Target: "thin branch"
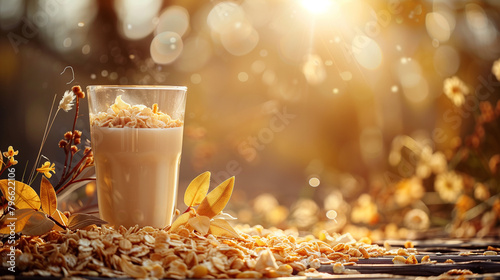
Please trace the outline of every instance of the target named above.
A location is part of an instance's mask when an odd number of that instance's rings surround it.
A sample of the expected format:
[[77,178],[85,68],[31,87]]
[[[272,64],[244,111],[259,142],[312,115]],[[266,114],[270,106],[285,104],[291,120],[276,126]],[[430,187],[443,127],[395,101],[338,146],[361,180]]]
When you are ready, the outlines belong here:
[[4,173],[3,172],[7,169],[12,166],[12,165],[10,161],[4,166],[5,167],[1,169],[0,174],[0,175]]
[[[63,183],[69,179],[71,174],[75,173],[75,172],[83,162],[90,154],[92,150],[90,148],[89,151],[83,155],[83,156],[73,169],[65,176],[63,177],[61,177],[61,181],[56,185],[55,189],[57,190],[56,194],[60,192],[70,184],[68,183],[64,184],[64,185],[62,188]],[[75,176],[75,177],[79,175],[81,172]]]
[[51,107],[47,121],[43,137],[42,136],[42,141],[34,164],[32,170],[28,179],[28,181],[31,181],[33,176],[35,172],[36,166],[38,165],[40,156],[44,145],[51,127],[59,110],[59,108],[56,112],[53,118],[52,119],[52,123],[49,125],[54,107],[57,95],[54,95],[53,101]]
[[64,229],[67,229],[67,227],[63,225],[56,220],[51,216],[49,216],[47,217],[55,223],[55,224]]
[[76,99],[75,112],[75,116],[73,124],[72,133],[72,138],[71,138],[69,143],[70,151],[70,158],[69,165],[68,169],[70,170],[72,165],[73,155],[74,155],[71,151],[71,147],[73,140],[75,137],[75,133],[76,123],[78,118],[79,108],[79,98],[77,95]]

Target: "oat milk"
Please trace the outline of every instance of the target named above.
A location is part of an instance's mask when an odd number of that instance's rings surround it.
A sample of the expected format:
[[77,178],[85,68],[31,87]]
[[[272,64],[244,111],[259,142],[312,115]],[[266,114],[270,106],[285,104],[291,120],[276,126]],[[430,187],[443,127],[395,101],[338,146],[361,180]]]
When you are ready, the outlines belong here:
[[107,112],[91,117],[92,145],[96,172],[99,210],[101,218],[115,226],[122,225],[128,227],[136,225],[145,226],[147,225],[160,228],[170,224],[176,201],[179,169],[182,148],[183,128],[182,123],[157,112],[157,108],[151,109],[141,105],[137,106],[131,106],[121,100],[120,95],[114,105]]

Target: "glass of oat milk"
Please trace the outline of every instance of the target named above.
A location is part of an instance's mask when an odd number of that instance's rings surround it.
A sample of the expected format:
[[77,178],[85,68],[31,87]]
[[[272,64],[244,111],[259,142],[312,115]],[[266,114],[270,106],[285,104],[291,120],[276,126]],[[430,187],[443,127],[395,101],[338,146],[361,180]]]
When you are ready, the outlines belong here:
[[91,138],[96,174],[99,210],[101,218],[113,225],[129,227],[135,225],[162,228],[171,224],[177,195],[179,169],[182,147],[186,94],[187,88],[182,86],[118,86],[96,85],[87,87],[91,133]]

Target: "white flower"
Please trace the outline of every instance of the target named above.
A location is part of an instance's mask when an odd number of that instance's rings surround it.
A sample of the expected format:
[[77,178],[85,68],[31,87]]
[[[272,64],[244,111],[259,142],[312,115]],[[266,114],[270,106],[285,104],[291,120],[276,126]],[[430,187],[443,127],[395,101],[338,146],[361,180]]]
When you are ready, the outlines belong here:
[[421,150],[419,161],[416,168],[416,175],[423,179],[427,178],[432,174],[430,173],[438,174],[446,171],[447,167],[447,161],[445,155],[441,152],[437,152],[433,153],[431,146],[426,146]]
[[431,172],[432,172],[430,164],[433,153],[432,152],[432,148],[428,146],[426,146],[421,150],[419,161],[416,168],[416,175],[419,177],[424,179],[430,176]]
[[498,80],[500,81],[500,59],[499,59],[495,61],[492,67],[492,72],[495,76],[497,79]]
[[449,99],[456,105],[454,106],[460,106],[464,104],[465,102],[465,95],[469,95],[469,90],[465,83],[457,77],[453,76],[453,77],[449,78],[444,81],[444,86],[443,88],[444,92]]
[[63,110],[66,112],[67,112],[72,109],[75,98],[76,97],[72,91],[68,90],[64,93],[64,94],[62,98],[59,103],[59,107],[58,108]]
[[404,218],[404,222],[407,227],[411,229],[418,230],[425,230],[429,228],[430,224],[430,220],[428,214],[424,211],[420,209],[413,209],[406,213],[406,214]]
[[433,154],[429,164],[434,173],[437,174],[445,172],[447,169],[447,161],[446,157],[444,153],[438,151]]
[[463,184],[462,177],[454,172],[448,172],[442,173],[437,175],[434,185],[435,189],[438,193],[441,198],[446,202],[454,202],[457,200],[463,189]]

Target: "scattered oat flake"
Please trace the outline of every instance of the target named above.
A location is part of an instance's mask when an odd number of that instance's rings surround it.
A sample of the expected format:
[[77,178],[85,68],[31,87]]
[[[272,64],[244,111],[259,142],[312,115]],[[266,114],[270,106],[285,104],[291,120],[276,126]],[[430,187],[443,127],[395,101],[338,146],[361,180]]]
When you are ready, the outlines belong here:
[[[53,231],[37,237],[21,236],[16,242],[17,269],[21,270],[24,275],[33,275],[58,277],[71,276],[120,278],[124,277],[143,278],[172,278],[176,279],[195,278],[266,278],[289,277],[293,275],[323,275],[317,271],[323,264],[332,264],[334,273],[356,273],[344,268],[353,264],[358,257],[383,256],[387,251],[382,247],[361,242],[349,240],[349,244],[337,243],[335,238],[325,233],[332,244],[310,236],[302,237],[297,233],[275,229],[265,229],[261,227],[236,227],[239,238],[218,237],[209,233],[205,235],[182,226],[176,233],[150,227],[113,228],[105,225],[76,230]],[[10,250],[10,244],[1,244],[0,257],[4,264],[7,260],[7,254]],[[401,259],[401,264],[408,260],[402,256],[396,256],[395,260]]]

